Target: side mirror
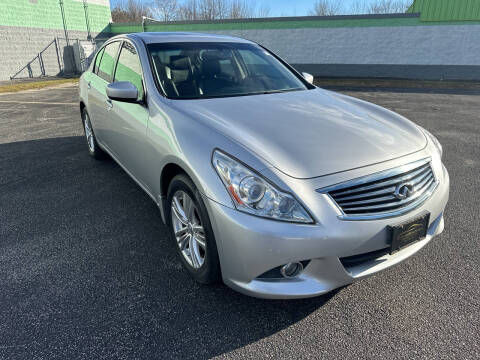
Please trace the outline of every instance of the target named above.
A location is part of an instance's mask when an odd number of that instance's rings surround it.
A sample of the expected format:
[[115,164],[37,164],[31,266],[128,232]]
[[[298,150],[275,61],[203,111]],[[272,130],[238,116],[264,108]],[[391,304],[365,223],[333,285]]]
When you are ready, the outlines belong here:
[[138,91],[137,87],[130,82],[126,81],[119,82],[114,82],[107,85],[106,92],[109,99],[124,102],[136,103],[138,98]]
[[302,75],[308,83],[313,84],[314,80],[314,79],[313,75],[310,74],[306,72],[302,72]]

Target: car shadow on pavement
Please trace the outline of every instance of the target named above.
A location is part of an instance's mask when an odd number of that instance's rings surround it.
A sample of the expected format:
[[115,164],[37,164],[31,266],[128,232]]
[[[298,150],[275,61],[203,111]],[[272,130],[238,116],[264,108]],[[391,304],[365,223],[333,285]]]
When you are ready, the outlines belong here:
[[67,137],[0,144],[0,301],[0,336],[3,340],[0,357],[17,358],[30,356],[72,358],[87,353],[89,358],[105,357],[126,358],[208,358],[229,352],[269,336],[303,319],[327,303],[335,293],[311,299],[284,301],[261,300],[240,295],[223,285],[203,286],[194,282],[182,268],[172,240],[168,235],[153,201],[112,160],[96,161],[89,157],[82,137]]

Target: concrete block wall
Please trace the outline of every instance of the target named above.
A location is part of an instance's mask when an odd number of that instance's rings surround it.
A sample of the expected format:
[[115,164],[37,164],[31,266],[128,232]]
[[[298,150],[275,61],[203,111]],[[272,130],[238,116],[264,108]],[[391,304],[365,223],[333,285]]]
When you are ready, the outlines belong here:
[[388,77],[439,80],[480,80],[480,25],[437,25],[433,26],[400,26],[333,28],[238,30],[219,30],[210,32],[240,37],[255,41],[272,50],[300,70],[310,72],[316,76]]
[[[55,44],[51,44],[41,55],[43,62],[46,76],[55,76],[59,75],[61,70],[65,67],[66,73],[70,73],[74,70],[72,66],[72,59],[67,56],[65,50],[67,45],[65,39],[65,35],[63,30],[17,27],[6,27],[0,26],[0,47],[2,51],[0,62],[0,80],[8,80],[29,62],[34,60],[31,66],[32,76],[37,77],[41,76],[40,62],[37,57],[40,52],[58,36],[59,40],[57,44],[58,48],[58,56]],[[69,31],[70,44],[73,45],[76,39],[87,39],[87,33],[83,31]],[[26,68],[17,77],[29,77],[29,73]],[[93,32],[92,36],[99,35]]]
[[[65,29],[63,23],[61,9],[59,0],[0,0],[0,47],[2,51],[0,55],[0,80],[8,80],[29,62],[34,59],[29,72],[26,68],[18,77],[39,77],[42,73],[39,59],[35,59],[44,48],[56,38],[65,38]],[[86,18],[83,0],[62,0],[63,4],[66,24],[66,30],[72,46],[75,39],[87,39],[88,35]],[[61,68],[68,73],[74,71],[73,58],[69,54],[65,40],[60,40],[58,44],[58,56],[54,44],[41,54],[45,70],[45,75],[54,76],[60,73]],[[89,22],[90,35],[93,39],[109,28],[111,17],[109,0],[87,0],[87,15]]]

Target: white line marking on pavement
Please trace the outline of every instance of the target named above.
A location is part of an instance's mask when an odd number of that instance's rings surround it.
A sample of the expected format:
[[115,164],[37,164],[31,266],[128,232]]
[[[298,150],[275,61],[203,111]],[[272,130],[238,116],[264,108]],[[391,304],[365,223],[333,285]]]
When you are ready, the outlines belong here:
[[80,104],[76,103],[70,103],[52,102],[47,102],[29,101],[18,101],[0,100],[0,103],[8,103],[27,104],[34,104],[53,105],[73,105],[77,106]]

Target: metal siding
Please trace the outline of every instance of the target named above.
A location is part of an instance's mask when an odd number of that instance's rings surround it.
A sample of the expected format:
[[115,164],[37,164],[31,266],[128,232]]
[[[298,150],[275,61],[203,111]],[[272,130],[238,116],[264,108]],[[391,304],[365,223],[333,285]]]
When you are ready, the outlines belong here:
[[407,12],[421,13],[421,20],[429,22],[430,21],[480,21],[480,0],[415,0],[414,4],[410,8]]

